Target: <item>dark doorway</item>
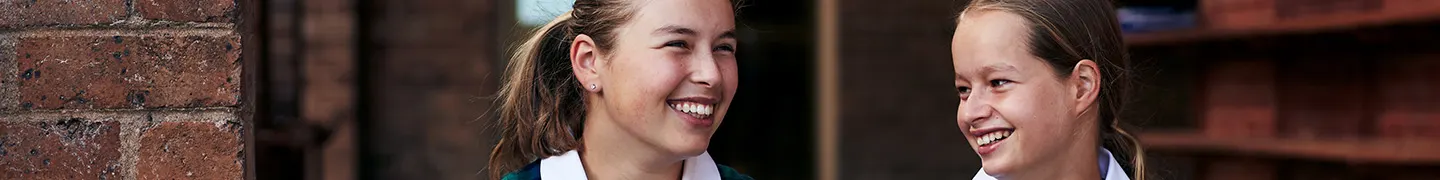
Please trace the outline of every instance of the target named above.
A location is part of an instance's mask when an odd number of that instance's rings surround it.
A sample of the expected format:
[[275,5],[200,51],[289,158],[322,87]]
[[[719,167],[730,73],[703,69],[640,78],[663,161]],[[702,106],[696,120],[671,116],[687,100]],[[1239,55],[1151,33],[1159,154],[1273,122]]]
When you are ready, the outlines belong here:
[[740,87],[722,128],[713,138],[710,153],[721,163],[731,166],[758,179],[815,179],[816,136],[814,108],[816,42],[815,1],[744,1],[739,10],[737,23],[741,40],[739,55]]

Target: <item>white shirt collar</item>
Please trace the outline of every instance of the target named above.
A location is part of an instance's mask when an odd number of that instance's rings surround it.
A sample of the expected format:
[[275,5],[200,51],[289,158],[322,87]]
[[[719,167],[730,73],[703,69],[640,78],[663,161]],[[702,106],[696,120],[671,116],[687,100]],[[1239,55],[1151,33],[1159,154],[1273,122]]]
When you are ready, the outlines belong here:
[[[1105,177],[1104,180],[1130,180],[1129,176],[1124,171],[1115,159],[1113,155],[1108,149],[1100,148],[1100,153],[1099,155],[1100,161],[1108,161],[1105,165],[1101,167],[1100,171],[1103,171]],[[974,180],[997,180],[996,178],[985,173],[983,166],[973,179]]]
[[[541,179],[550,180],[583,180],[587,179],[581,159],[578,151],[572,150],[561,155],[549,157],[541,160],[540,165]],[[681,180],[720,180],[721,176],[717,165],[708,154],[708,151],[697,156],[688,158],[684,160],[684,167]]]

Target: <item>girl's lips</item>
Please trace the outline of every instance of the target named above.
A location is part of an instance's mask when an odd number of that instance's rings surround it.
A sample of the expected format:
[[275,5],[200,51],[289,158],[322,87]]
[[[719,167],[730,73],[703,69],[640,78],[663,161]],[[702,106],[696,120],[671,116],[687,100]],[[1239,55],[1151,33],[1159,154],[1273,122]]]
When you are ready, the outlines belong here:
[[985,145],[981,145],[979,146],[975,149],[976,153],[982,157],[982,158],[992,153],[998,149],[1000,147],[1005,144],[1005,143],[1008,138],[1006,139],[1002,139]]
[[686,123],[693,126],[700,127],[708,128],[714,125],[714,115],[706,115],[702,117],[698,117],[689,113],[687,113],[679,109],[671,108],[673,112],[677,113],[677,116],[681,117]]
[[666,103],[683,121],[692,126],[705,128],[708,129],[714,125],[714,115],[719,111],[717,107],[718,103],[712,98],[700,96],[681,98],[672,99],[668,99]]
[[695,97],[691,97],[677,98],[667,99],[667,103],[670,103],[675,104],[679,102],[689,102],[701,104],[707,104],[711,105],[718,104],[717,102],[718,101],[713,98],[708,97],[704,96],[693,96]]
[[1015,135],[1013,128],[993,127],[973,129],[970,132],[971,136],[974,137],[974,141],[977,145],[975,149],[976,153],[983,157],[993,152],[1000,147],[1002,147],[1005,141]]
[[979,137],[983,136],[992,132],[1003,130],[1012,130],[1013,132],[1013,128],[1001,127],[989,127],[985,128],[981,128],[971,129],[969,132],[971,136],[975,137]]

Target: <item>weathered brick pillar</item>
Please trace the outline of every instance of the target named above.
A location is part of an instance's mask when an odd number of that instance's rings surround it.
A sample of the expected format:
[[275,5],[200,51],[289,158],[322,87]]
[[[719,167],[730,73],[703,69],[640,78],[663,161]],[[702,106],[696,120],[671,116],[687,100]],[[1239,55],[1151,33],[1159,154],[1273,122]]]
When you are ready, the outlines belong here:
[[155,0],[19,1],[0,0],[0,179],[243,179],[244,141],[239,110],[241,103],[241,40],[236,30],[237,6],[234,0],[163,1]]

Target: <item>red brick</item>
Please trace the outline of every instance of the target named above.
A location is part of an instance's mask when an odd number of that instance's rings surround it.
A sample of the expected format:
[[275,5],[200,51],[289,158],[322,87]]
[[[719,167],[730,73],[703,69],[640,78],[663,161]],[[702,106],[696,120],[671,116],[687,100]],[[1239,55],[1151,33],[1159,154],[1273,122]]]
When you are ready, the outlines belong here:
[[1275,0],[1203,0],[1199,2],[1202,17],[1207,24],[1206,25],[1214,28],[1231,29],[1259,27],[1267,26],[1277,21],[1275,7],[1276,5]]
[[83,1],[27,0],[10,0],[8,1],[0,1],[0,27],[14,27],[44,25],[91,24],[114,22],[122,19],[126,16],[124,0],[87,0]]
[[1277,72],[1279,106],[1278,127],[1278,134],[1284,137],[1305,139],[1312,138],[1323,139],[1364,137],[1369,129],[1366,120],[1368,115],[1366,109],[1373,93],[1368,93],[1372,85],[1366,71],[1368,63],[1361,61],[1344,61],[1350,58],[1340,57],[1314,58],[1309,59],[1298,57],[1276,65],[1280,68]]
[[216,22],[230,22],[235,13],[233,13],[236,6],[234,0],[135,0],[134,7],[141,17],[148,19],[153,19],[173,21]]
[[159,36],[72,36],[50,37],[21,37],[16,47],[16,54],[21,108],[38,109],[85,109],[234,106],[238,104],[240,80],[240,48],[238,36],[177,35],[159,34]]
[[10,111],[16,109],[20,104],[18,101],[18,84],[15,68],[16,68],[15,57],[13,54],[13,48],[14,38],[0,37],[0,111]]
[[1440,138],[1440,119],[1440,71],[1434,71],[1440,68],[1440,55],[1425,56],[1381,61],[1376,80],[1379,84],[1379,115],[1376,119],[1377,123],[1375,132],[1384,137],[1403,138]]
[[65,118],[47,122],[15,121],[0,122],[0,179],[119,179],[121,175],[119,125],[114,121],[94,122],[79,118]]
[[1212,137],[1274,137],[1276,130],[1276,122],[1277,100],[1276,96],[1275,67],[1271,61],[1257,60],[1255,61],[1232,61],[1216,62],[1207,73],[1206,79],[1205,94],[1204,120],[1203,127],[1205,134]]
[[241,129],[238,125],[222,122],[163,122],[158,124],[153,128],[145,131],[141,138],[138,159],[136,166],[138,179],[182,178],[197,179],[242,179],[243,147],[240,133]]

